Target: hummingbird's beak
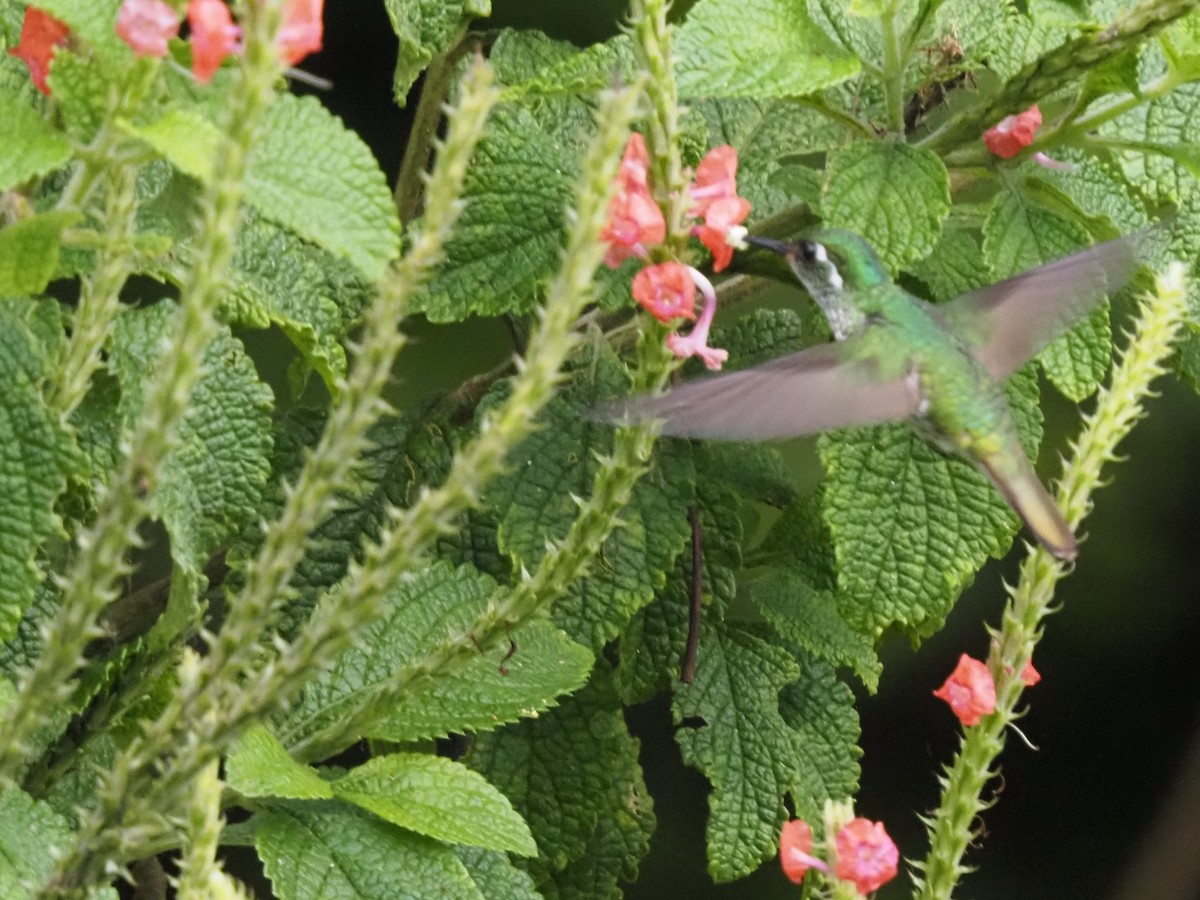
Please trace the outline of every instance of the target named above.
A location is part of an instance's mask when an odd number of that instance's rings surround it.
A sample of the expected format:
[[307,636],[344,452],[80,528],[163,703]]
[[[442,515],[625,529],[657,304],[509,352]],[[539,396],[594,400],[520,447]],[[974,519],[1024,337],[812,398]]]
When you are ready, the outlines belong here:
[[747,235],[744,239],[746,243],[770,250],[784,256],[790,255],[794,246],[790,243],[769,238]]

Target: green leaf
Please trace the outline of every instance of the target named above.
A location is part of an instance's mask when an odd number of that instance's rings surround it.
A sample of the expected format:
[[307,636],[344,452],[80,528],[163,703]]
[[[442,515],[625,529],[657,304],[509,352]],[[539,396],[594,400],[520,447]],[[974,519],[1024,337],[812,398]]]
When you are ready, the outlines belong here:
[[333,782],[332,786],[338,797],[362,807],[397,825],[441,841],[515,853],[522,856],[536,855],[537,847],[528,827],[505,797],[481,776],[460,763],[432,755],[413,753],[395,753],[374,758]]
[[255,840],[257,851],[278,900],[426,900],[431,897],[450,897],[474,900],[483,899],[462,863],[446,845],[404,830],[352,806],[335,801],[278,804],[259,817]]
[[0,448],[0,483],[6,487],[0,493],[0,564],[0,643],[12,637],[25,610],[32,602],[42,577],[34,560],[44,541],[62,528],[53,503],[65,488],[68,474],[80,471],[82,459],[57,416],[46,407],[40,386],[49,366],[27,324],[37,307],[32,303],[15,299],[0,301],[0,385]]
[[370,280],[379,279],[399,251],[399,219],[387,182],[367,145],[314,99],[284,94],[269,108],[246,176],[246,200],[265,216],[283,224],[310,241],[350,260]]
[[[965,460],[937,452],[905,424],[855,429],[819,438],[818,447],[826,471],[824,516],[834,540],[838,564],[838,607],[844,619],[855,629],[874,638],[894,623],[916,638],[938,631],[956,598],[989,556],[1000,557],[1008,548],[1018,522],[989,482]],[[1027,453],[1038,446],[1041,431],[1036,379],[1028,366],[1009,379],[1005,390]]]
[[679,727],[675,734],[685,763],[702,771],[712,784],[707,832],[709,874],[719,883],[746,876],[778,851],[778,829],[786,817],[781,798],[792,782],[798,762],[797,740],[779,713],[779,691],[801,673],[789,653],[740,628],[722,623],[706,625],[701,629],[699,663],[694,684],[677,687],[672,704],[673,722]]
[[0,131],[0,190],[6,190],[34,177],[44,175],[64,165],[71,156],[71,145],[64,135],[49,124],[45,118],[20,99],[0,93],[0,120],[6,123]]
[[858,761],[862,754],[859,744],[861,734],[853,692],[837,678],[831,666],[813,660],[805,662],[801,679],[785,687],[780,695],[780,714],[797,735],[798,766],[790,789],[797,817],[813,821],[821,821],[825,799],[839,800],[854,796],[857,791],[860,772]]
[[76,212],[52,211],[21,220],[0,230],[0,295],[16,296],[37,294],[42,291],[53,277],[58,266],[63,231],[77,222],[80,217]]
[[69,26],[74,39],[86,43],[89,49],[109,61],[131,59],[133,51],[117,35],[115,27],[117,15],[123,0],[38,0],[37,7],[61,20]]
[[[201,571],[211,555],[235,534],[261,517],[260,501],[270,470],[272,393],[259,379],[255,368],[241,344],[226,328],[205,350],[204,373],[194,391],[178,434],[178,444],[162,462],[150,502],[151,509],[163,522],[171,538],[171,551],[176,563],[192,573]],[[110,346],[110,366],[122,385],[121,415],[127,424],[140,415],[147,383],[146,372],[157,360],[162,343],[174,325],[175,304],[165,301],[144,309],[126,311],[118,318]]]
[[1159,39],[1171,70],[1177,73],[1183,81],[1193,81],[1200,77],[1200,11],[1194,11],[1175,22],[1164,32],[1159,35]]
[[123,129],[146,143],[182,172],[198,180],[207,183],[211,180],[214,161],[221,144],[221,133],[218,127],[194,109],[171,109],[159,119],[145,123],[122,123]]
[[[605,349],[592,368],[546,405],[541,418],[543,427],[509,453],[510,472],[494,481],[488,492],[488,505],[502,511],[498,535],[501,549],[509,553],[517,564],[533,570],[545,553],[547,540],[563,540],[579,512],[575,498],[589,495],[603,456],[611,451],[612,427],[595,421],[589,414],[606,400],[626,390],[627,377],[611,352]],[[637,483],[630,501],[620,515],[623,524],[608,536],[591,571],[575,583],[553,610],[554,620],[574,639],[596,650],[613,638],[636,611],[650,601],[689,536],[687,509],[694,496],[694,474],[689,445],[681,441],[660,445],[653,469]]]
[[638,863],[647,851],[655,819],[638,762],[638,742],[629,735],[619,699],[615,695],[608,670],[600,663],[590,684],[550,713],[505,728],[478,741],[466,761],[506,795],[529,824],[541,856],[529,865],[537,883],[561,878],[575,884],[581,869],[590,870],[589,879],[597,888],[594,896],[611,897],[618,880],[634,881]]
[[[1006,191],[998,196],[984,225],[983,254],[998,277],[1007,277],[1065,256],[1091,243],[1087,229],[1079,222],[1064,217],[1032,202],[1027,195],[1013,191]],[[1111,358],[1112,335],[1106,306],[1102,306],[1043,351],[1039,358],[1049,378],[1064,395],[1075,401],[1084,399],[1095,391],[1107,371]]]
[[784,568],[775,568],[753,583],[752,595],[756,605],[781,637],[803,648],[807,653],[832,665],[849,667],[873,693],[877,689],[882,665],[875,653],[873,640],[851,628],[839,613],[836,596],[832,591],[819,590],[798,573]]
[[231,788],[244,796],[255,798],[270,797],[302,800],[331,799],[335,791],[314,769],[293,759],[272,732],[260,724],[255,724],[240,737],[228,755],[225,770],[225,780]]
[[[630,79],[634,73],[633,42],[628,34],[618,34],[604,42],[593,44],[577,52],[570,52],[569,45],[561,45],[562,51],[550,50],[538,63],[534,72],[522,73],[510,64],[501,67],[498,73],[506,84],[503,95],[505,101],[536,97],[540,99],[553,96],[571,96],[603,90],[611,86],[615,78]],[[557,44],[539,33],[506,32],[497,40],[510,44],[515,41],[525,43],[531,50],[543,41],[547,49]]]
[[474,847],[455,846],[453,850],[468,871],[485,900],[542,900],[542,896],[536,889],[532,878],[524,871],[515,867],[505,853]]
[[[389,599],[388,610],[329,671],[312,682],[278,731],[285,744],[291,744],[348,715],[362,696],[387,681],[398,667],[415,662],[451,638],[469,642],[468,628],[487,607],[498,587],[493,580],[465,566],[457,569],[438,562],[397,587]],[[445,735],[451,732],[492,728],[551,707],[556,696],[582,685],[591,666],[591,655],[544,622],[534,622],[512,635],[518,650],[502,664],[503,651],[480,658],[449,674],[439,677],[421,692],[404,699],[385,719],[368,726],[369,735],[398,741]]]
[[1187,197],[1190,183],[1200,165],[1200,141],[1197,137],[1200,126],[1197,109],[1200,104],[1200,81],[1179,86],[1167,95],[1137,107],[1102,128],[1101,135],[1135,143],[1134,149],[1119,154],[1128,179],[1150,195],[1163,200],[1180,201]]
[[950,208],[949,175],[937,154],[894,141],[859,141],[830,155],[822,199],[822,213],[827,226],[849,229],[861,235],[873,245],[885,265],[894,270],[929,254],[938,240],[942,222]]
[[393,89],[395,100],[401,107],[406,104],[408,92],[422,72],[434,58],[447,53],[464,33],[473,18],[490,16],[490,0],[387,0],[385,6],[399,42]]
[[48,80],[56,104],[59,108],[65,131],[78,141],[87,143],[93,139],[103,122],[107,111],[107,101],[112,83],[121,77],[117,68],[106,65],[92,56],[74,51],[68,47],[60,47],[55,54]]
[[[69,845],[72,835],[68,822],[45,803],[34,799],[16,787],[0,786],[0,895],[9,900],[21,900],[41,895],[35,888],[44,884],[53,871],[57,851],[62,851]],[[109,887],[89,895],[100,900],[116,900],[116,892]]]
[[983,255],[978,239],[968,230],[955,227],[946,227],[932,252],[924,259],[908,268],[930,288],[933,300],[942,301],[951,299],[970,290],[990,284],[993,280],[991,271]]
[[676,75],[680,94],[689,97],[787,97],[807,95],[854,77],[861,68],[856,56],[841,49],[811,20],[804,0],[744,0],[737,5],[737,28],[730,28],[730,5],[720,0],[701,0],[693,6],[675,38]]

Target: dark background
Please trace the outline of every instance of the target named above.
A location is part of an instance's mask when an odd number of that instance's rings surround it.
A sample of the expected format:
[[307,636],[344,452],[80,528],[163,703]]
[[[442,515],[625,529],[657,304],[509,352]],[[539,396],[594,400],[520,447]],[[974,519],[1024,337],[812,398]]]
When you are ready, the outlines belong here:
[[[1129,460],[1109,470],[1114,483],[1097,495],[1075,573],[1059,587],[1062,611],[1051,618],[1035,659],[1044,679],[1029,695],[1030,711],[1020,724],[1037,752],[1012,735],[1002,759],[1003,789],[997,805],[982,817],[988,835],[966,860],[980,871],[964,879],[959,894],[976,898],[1187,898],[1200,896],[1200,742],[1197,737],[1200,682],[1196,669],[1200,614],[1193,573],[1196,568],[1200,402],[1191,389],[1169,377],[1161,383],[1163,393],[1122,449]],[[987,566],[958,604],[945,630],[915,650],[898,638],[882,646],[886,672],[876,696],[861,695],[864,759],[858,811],[884,821],[905,856],[924,856],[924,832],[915,815],[937,804],[936,774],[957,748],[958,724],[944,704],[931,696],[964,650],[982,658],[988,650],[982,622],[996,623],[1004,597],[1000,579],[1013,578],[1015,560]],[[627,897],[749,898],[796,897],[796,889],[770,864],[749,880],[715,887],[705,873],[703,838],[707,784],[680,764],[665,700],[632,710],[630,725],[643,742],[643,759],[659,822],[652,849]],[[388,175],[395,178],[409,115],[390,99],[396,44],[379,0],[344,0],[328,3],[326,49],[303,66],[335,83],[321,99],[370,144]],[[398,375],[409,395],[453,384],[465,373],[429,370],[428,362],[453,355],[479,370],[507,354],[503,328],[479,321],[463,328],[412,327],[416,340]],[[532,27],[581,44],[611,35],[625,3],[620,0],[494,0],[493,24]],[[1149,874],[1130,875],[1147,846],[1168,847],[1151,829],[1168,804],[1186,801],[1184,818],[1170,829],[1176,845]],[[1078,411],[1061,400],[1054,406],[1042,461],[1053,463],[1078,424]],[[884,898],[908,896],[909,886],[901,880],[879,893]],[[462,350],[463,345],[480,347],[478,366]]]

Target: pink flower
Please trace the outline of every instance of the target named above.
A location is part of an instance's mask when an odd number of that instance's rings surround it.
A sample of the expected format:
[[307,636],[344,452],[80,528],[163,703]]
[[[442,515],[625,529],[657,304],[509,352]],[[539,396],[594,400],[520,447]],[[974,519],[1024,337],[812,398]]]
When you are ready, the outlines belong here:
[[631,256],[644,257],[648,255],[648,247],[662,242],[666,235],[666,225],[661,209],[650,194],[647,180],[649,159],[644,140],[640,134],[634,133],[629,137],[617,178],[619,190],[610,203],[608,224],[600,235],[610,245],[603,262],[611,268],[618,268],[623,260]]
[[28,66],[32,80],[36,88],[45,95],[50,95],[51,91],[47,79],[53,58],[58,47],[66,44],[70,33],[67,25],[49,14],[32,6],[26,6],[20,41],[17,46],[9,49],[9,54],[22,59]]
[[199,83],[207,84],[220,67],[223,60],[237,49],[241,35],[241,29],[233,23],[228,7],[220,0],[189,0],[187,13],[191,34],[194,76]]
[[708,206],[705,224],[694,228],[693,232],[710,251],[713,255],[713,270],[718,273],[730,264],[735,248],[728,243],[728,231],[733,226],[740,225],[749,213],[751,206],[748,200],[740,197],[718,199]]
[[709,370],[720,370],[728,358],[728,350],[710,347],[707,343],[709,332],[716,309],[716,295],[712,284],[705,276],[693,267],[687,266],[685,268],[695,287],[699,288],[705,300],[705,305],[695,327],[688,336],[672,333],[666,337],[666,347],[678,358],[684,359],[697,355]]
[[729,265],[734,249],[727,240],[728,228],[743,223],[751,208],[749,201],[736,194],[737,151],[732,146],[722,145],[711,150],[698,165],[695,182],[690,186],[689,192],[694,204],[689,213],[705,220],[703,225],[694,227],[692,231],[713,254],[713,268],[717,273]]
[[164,57],[168,50],[168,40],[176,36],[180,27],[180,20],[174,9],[162,0],[124,0],[117,15],[116,32],[138,55]]
[[631,291],[636,301],[661,322],[666,323],[678,317],[694,319],[695,287],[687,266],[676,262],[665,262],[643,268],[634,278]]
[[810,868],[815,868],[821,871],[828,871],[827,865],[822,861],[812,856],[813,834],[811,827],[803,820],[796,819],[784,823],[781,830],[779,855],[780,863],[785,875],[794,883],[799,884],[803,881],[805,875]]
[[1033,142],[1035,133],[1042,123],[1042,117],[1037,104],[1021,113],[1008,116],[995,126],[984,133],[983,138],[985,144],[990,152],[1004,159],[1010,159]]
[[282,24],[277,36],[277,43],[283,60],[288,67],[294,65],[311,53],[318,51],[322,48],[323,28],[322,20],[323,8],[323,0],[287,0],[283,8]]
[[1027,687],[1033,687],[1040,681],[1042,677],[1039,672],[1035,669],[1031,659],[1025,666],[1022,671],[1020,677],[1021,682]]
[[853,882],[860,893],[865,895],[871,893],[896,876],[899,857],[898,850],[881,822],[873,822],[864,818],[855,818],[838,831],[835,840],[837,857],[835,873],[839,879]]
[[994,712],[996,699],[994,682],[987,665],[962,653],[954,671],[933,695],[946,701],[964,726],[975,726],[982,716]]

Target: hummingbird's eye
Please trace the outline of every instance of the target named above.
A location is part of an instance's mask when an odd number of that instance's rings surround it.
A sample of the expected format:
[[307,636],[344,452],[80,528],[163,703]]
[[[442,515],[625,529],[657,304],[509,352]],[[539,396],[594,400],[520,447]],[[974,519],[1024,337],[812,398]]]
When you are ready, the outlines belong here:
[[818,259],[819,251],[819,245],[812,241],[801,241],[799,249],[800,257],[805,262],[812,263]]

